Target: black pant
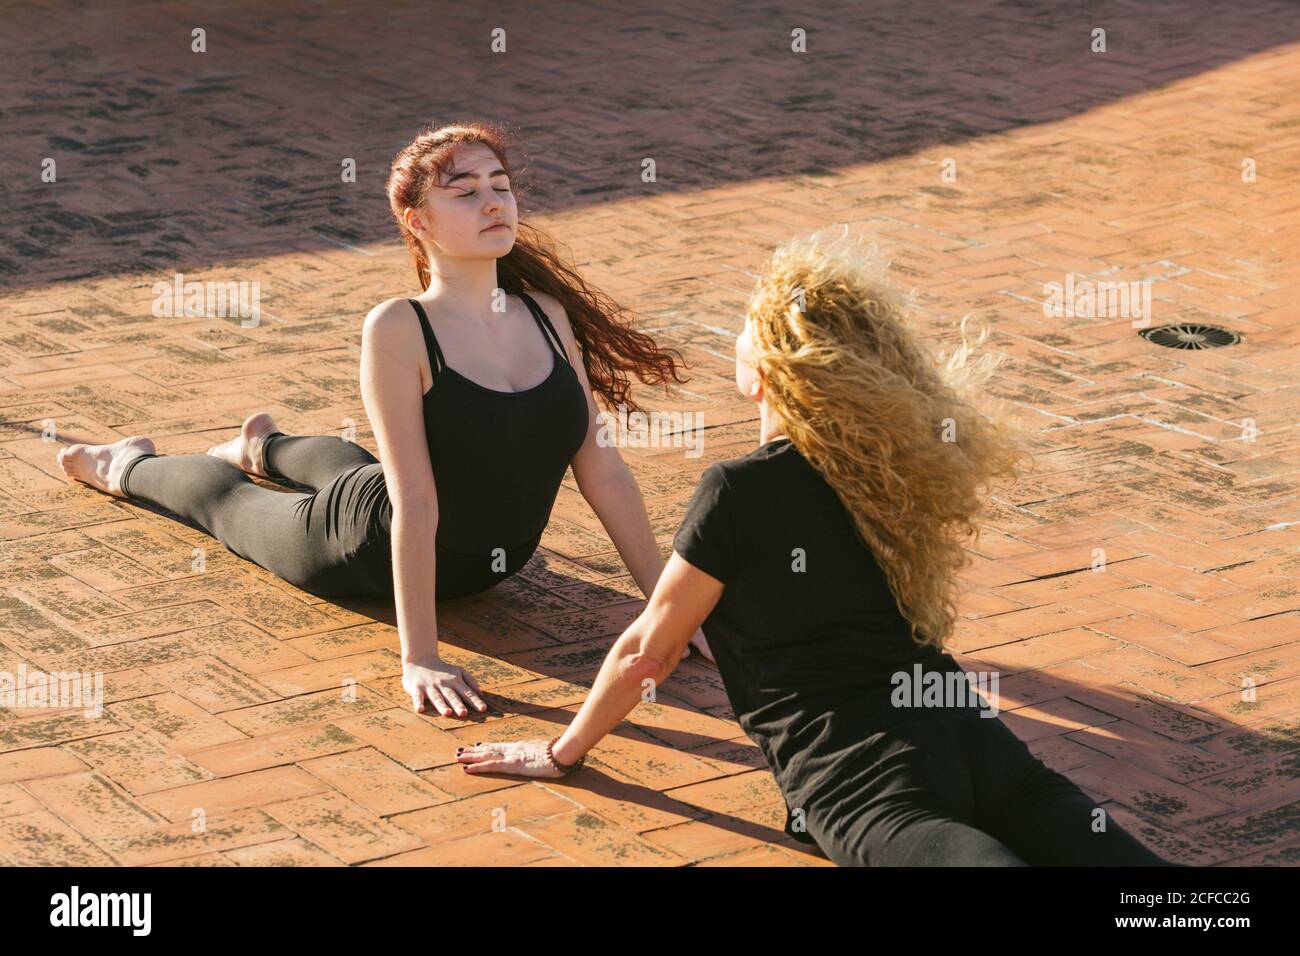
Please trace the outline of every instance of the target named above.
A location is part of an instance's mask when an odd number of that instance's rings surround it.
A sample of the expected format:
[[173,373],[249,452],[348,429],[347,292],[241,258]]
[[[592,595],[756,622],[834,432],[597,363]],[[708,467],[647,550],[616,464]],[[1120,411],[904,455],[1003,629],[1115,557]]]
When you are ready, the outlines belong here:
[[836,864],[852,866],[1174,866],[1138,842],[1066,776],[1047,767],[998,719],[970,715],[957,719],[931,720],[897,726],[872,735],[865,746],[850,758],[835,793],[822,793],[808,799],[807,830]]
[[235,553],[271,571],[284,580],[318,596],[392,597],[391,546],[387,525],[391,512],[380,463],[364,447],[335,436],[287,436],[277,433],[266,441],[263,457],[272,480],[288,479],[313,490],[309,493],[289,493],[260,487],[233,465],[210,455],[144,456],[127,464],[121,486],[128,497],[153,503],[198,524]]

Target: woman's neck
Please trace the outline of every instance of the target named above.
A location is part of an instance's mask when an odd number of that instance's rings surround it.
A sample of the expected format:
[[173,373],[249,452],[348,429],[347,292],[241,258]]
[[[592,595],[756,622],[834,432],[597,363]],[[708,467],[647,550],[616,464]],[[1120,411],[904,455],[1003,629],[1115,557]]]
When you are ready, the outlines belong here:
[[493,260],[458,260],[451,262],[445,260],[439,264],[439,271],[431,276],[430,285],[419,298],[428,305],[436,304],[440,310],[450,314],[483,319],[499,318],[505,313],[494,308],[498,297],[497,261]]
[[764,400],[759,404],[760,416],[760,437],[759,444],[763,445],[775,439],[784,437],[789,438],[785,434],[783,424],[778,416],[771,410]]

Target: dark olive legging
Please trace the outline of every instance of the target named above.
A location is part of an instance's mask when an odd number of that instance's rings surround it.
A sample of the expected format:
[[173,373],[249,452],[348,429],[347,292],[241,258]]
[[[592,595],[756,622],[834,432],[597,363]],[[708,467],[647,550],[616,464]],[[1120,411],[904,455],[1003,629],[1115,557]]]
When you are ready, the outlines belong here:
[[388,525],[392,516],[380,463],[362,446],[335,436],[289,436],[274,432],[265,444],[263,455],[271,480],[293,482],[311,489],[310,493],[290,493],[261,487],[230,463],[206,454],[170,456],[146,455],[127,463],[120,486],[128,497],[153,503],[200,525],[234,553],[268,569],[286,581],[319,596],[391,597],[391,548]]

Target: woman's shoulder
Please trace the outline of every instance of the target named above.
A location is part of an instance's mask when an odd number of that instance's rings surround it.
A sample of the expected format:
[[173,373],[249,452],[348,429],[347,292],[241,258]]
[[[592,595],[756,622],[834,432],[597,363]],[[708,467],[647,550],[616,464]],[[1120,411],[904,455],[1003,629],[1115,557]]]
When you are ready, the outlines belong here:
[[730,495],[738,487],[745,487],[761,481],[768,468],[764,463],[767,457],[759,454],[762,448],[740,457],[716,460],[707,465],[701,473],[696,486],[703,492],[721,498]]
[[738,498],[743,508],[745,502],[770,501],[773,494],[809,494],[820,488],[825,482],[787,438],[766,442],[747,454],[734,458],[716,461],[707,467],[701,477],[700,484],[715,492],[719,497]]
[[423,334],[419,323],[413,320],[416,313],[408,299],[393,298],[376,305],[367,315],[361,328],[361,348],[364,362],[383,363],[384,371],[419,366],[418,356],[427,351],[423,341]]
[[561,302],[551,294],[534,290],[529,290],[521,294],[532,299],[543,311],[550,320],[559,335],[567,341],[572,340],[573,336],[567,312]]
[[771,474],[803,460],[788,438],[780,438],[766,442],[743,456],[714,462],[709,468],[718,470],[722,476],[733,481],[745,481],[760,480],[762,476]]
[[419,324],[411,319],[416,314],[409,298],[390,298],[373,307],[365,318],[362,328],[362,344],[377,348],[381,351],[397,353],[410,353],[423,340]]
[[398,336],[412,328],[411,317],[415,311],[410,299],[393,298],[384,300],[365,315],[365,322],[360,326],[364,333],[373,336],[377,333],[385,337]]
[[377,323],[394,324],[393,319],[398,316],[409,317],[413,312],[413,307],[409,298],[394,297],[383,301],[373,307],[367,315],[365,321],[368,325]]
[[545,292],[531,289],[521,293],[521,297],[526,296],[532,298],[553,319],[557,316],[565,316],[565,311],[563,306],[555,296]]

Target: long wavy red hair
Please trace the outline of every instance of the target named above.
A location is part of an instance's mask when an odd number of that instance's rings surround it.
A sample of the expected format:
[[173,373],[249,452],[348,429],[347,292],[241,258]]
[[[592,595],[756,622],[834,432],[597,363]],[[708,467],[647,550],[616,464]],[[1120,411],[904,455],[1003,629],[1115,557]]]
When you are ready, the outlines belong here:
[[[561,260],[547,234],[523,220],[522,211],[513,248],[497,262],[498,285],[509,295],[533,290],[551,295],[563,305],[579,347],[592,391],[611,411],[623,404],[631,411],[641,410],[630,396],[630,372],[647,385],[664,385],[671,379],[682,384],[676,363],[686,364],[679,351],[659,348],[651,336],[632,327],[628,311],[600,291],[589,286],[577,272]],[[509,156],[513,140],[503,127],[488,122],[470,121],[426,128],[395,155],[386,187],[390,206],[413,261],[422,290],[430,285],[430,264],[420,240],[406,226],[402,218],[405,208],[422,208],[429,190],[451,166],[457,146],[480,143],[492,151],[510,177],[517,199],[521,194],[521,183],[517,181]]]

